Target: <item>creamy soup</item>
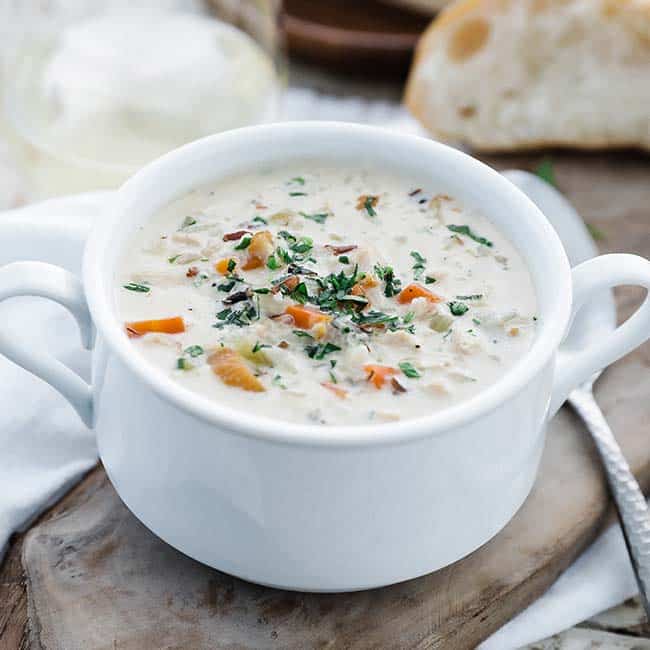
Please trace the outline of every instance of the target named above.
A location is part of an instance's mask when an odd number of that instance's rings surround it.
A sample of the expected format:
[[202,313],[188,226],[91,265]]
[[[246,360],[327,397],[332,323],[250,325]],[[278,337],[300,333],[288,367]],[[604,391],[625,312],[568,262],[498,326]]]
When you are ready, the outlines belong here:
[[472,397],[497,381],[529,350],[535,335],[536,299],[531,277],[518,251],[485,217],[433,187],[420,186],[388,170],[329,166],[304,160],[285,167],[244,174],[194,190],[164,208],[135,234],[120,263],[116,286],[117,309],[138,354],[186,388],[230,407],[292,422],[357,425],[389,422],[425,416]]

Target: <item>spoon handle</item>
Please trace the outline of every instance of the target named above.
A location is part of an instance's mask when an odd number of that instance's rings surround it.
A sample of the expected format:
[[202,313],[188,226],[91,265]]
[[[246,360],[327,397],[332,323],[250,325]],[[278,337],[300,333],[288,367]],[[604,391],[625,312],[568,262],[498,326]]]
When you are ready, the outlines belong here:
[[569,398],[569,402],[585,423],[592,436],[605,469],[610,490],[616,505],[624,537],[632,563],[646,614],[650,619],[650,513],[644,496],[626,461],[616,440],[590,389],[579,389],[572,392]]

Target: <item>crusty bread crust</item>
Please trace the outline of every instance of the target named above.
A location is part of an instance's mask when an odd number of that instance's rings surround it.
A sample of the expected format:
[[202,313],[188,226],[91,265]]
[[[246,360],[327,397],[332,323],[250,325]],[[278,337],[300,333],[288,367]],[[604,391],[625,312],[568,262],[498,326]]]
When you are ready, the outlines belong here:
[[422,124],[437,138],[466,144],[478,150],[496,152],[557,147],[592,149],[632,147],[650,149],[650,0],[459,0],[445,9],[426,31],[419,44],[405,91],[405,103]]

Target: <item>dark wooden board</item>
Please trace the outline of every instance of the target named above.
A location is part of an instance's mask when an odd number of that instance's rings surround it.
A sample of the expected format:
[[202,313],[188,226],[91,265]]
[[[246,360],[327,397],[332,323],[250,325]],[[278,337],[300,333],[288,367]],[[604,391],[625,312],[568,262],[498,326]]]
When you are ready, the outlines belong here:
[[[388,588],[346,595],[296,594],[254,586],[205,567],[170,548],[145,529],[121,503],[99,468],[38,523],[26,537],[18,536],[0,572],[0,648],[27,648],[29,634],[34,647],[53,648],[236,647],[240,648],[371,647],[410,647],[471,648],[540,595],[611,517],[604,481],[590,441],[572,414],[565,408],[552,422],[538,480],[531,496],[510,524],[494,539],[467,558],[434,574]],[[603,233],[602,250],[622,250],[650,255],[650,159],[627,153],[607,155],[554,154],[558,184],[586,218]],[[644,489],[650,488],[650,446],[647,433],[650,420],[650,348],[648,344],[608,370],[597,388],[598,399]],[[627,288],[616,291],[621,318],[629,314],[642,296],[639,290]],[[489,159],[499,167],[535,168],[539,156]]]

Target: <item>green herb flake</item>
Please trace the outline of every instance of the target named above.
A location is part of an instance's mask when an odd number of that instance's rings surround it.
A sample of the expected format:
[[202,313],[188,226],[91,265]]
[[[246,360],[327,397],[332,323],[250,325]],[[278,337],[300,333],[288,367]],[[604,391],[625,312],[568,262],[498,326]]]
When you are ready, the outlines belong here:
[[344,255],[338,257],[338,261],[343,264],[350,264],[350,260],[348,256]]
[[235,260],[231,258],[228,260],[227,268],[227,272],[231,274],[234,270],[236,266],[236,260]]
[[146,293],[150,292],[150,287],[143,284],[132,282],[123,285],[123,288],[130,291],[142,293]]
[[409,378],[420,378],[421,376],[420,372],[408,361],[399,362],[399,366],[405,376]]
[[268,221],[262,217],[258,215],[256,215],[252,220],[252,222],[256,223],[260,223],[264,225],[268,225]]
[[260,288],[256,289],[253,289],[253,293],[261,295],[266,295],[271,293],[271,290],[268,288]]
[[414,280],[420,280],[423,274],[427,260],[420,253],[416,251],[411,251],[410,254],[414,261],[415,262],[412,268],[414,273]]
[[300,304],[304,304],[310,300],[310,298],[306,284],[304,282],[300,282],[289,295],[294,300],[300,303]]
[[281,264],[280,264],[275,256],[275,254],[271,254],[268,259],[267,262],[267,267],[271,270],[276,270],[280,268]]
[[304,177],[300,176],[298,176],[293,178],[288,182],[304,186],[306,181],[305,181]]
[[178,254],[168,258],[168,263],[173,264],[177,261],[176,260],[180,257],[180,254]]
[[451,231],[455,233],[464,235],[475,241],[480,244],[489,247],[493,247],[493,242],[485,238],[480,236],[473,232],[469,226],[465,225],[455,225],[447,225],[447,228]]
[[190,357],[195,358],[204,354],[204,348],[199,345],[192,345],[185,349],[184,352],[185,355],[189,355]]
[[194,365],[187,359],[183,357],[181,357],[177,359],[177,369],[185,371],[190,370],[194,368]]
[[384,282],[384,295],[389,298],[397,295],[400,291],[401,285],[401,281],[394,277],[394,272],[392,266],[382,266],[378,264],[374,266],[375,274]]
[[546,156],[541,162],[535,169],[534,172],[537,176],[552,186],[557,187],[554,165],[552,160]]
[[328,213],[318,213],[308,214],[304,212],[298,213],[305,218],[313,221],[320,224],[324,224],[326,221],[329,215]]
[[307,193],[303,192],[295,191],[291,191],[293,192],[289,192],[289,196],[292,197],[298,197],[307,196]]
[[436,278],[435,278],[431,276],[425,276],[425,283],[428,284],[432,284],[437,282]]
[[461,316],[465,314],[469,309],[468,305],[462,302],[458,301],[453,301],[448,303],[449,308],[452,315],[457,316]]
[[472,317],[472,322],[476,325],[478,326],[481,325],[481,321],[479,319],[473,318]]
[[235,250],[244,250],[250,246],[252,239],[250,236],[244,236],[235,247]]
[[305,351],[309,357],[315,360],[322,360],[327,355],[342,349],[340,347],[334,344],[328,342],[323,344],[309,345],[305,347]]
[[471,294],[467,295],[458,295],[456,296],[457,300],[462,300],[460,301],[467,300],[479,300],[483,298],[483,294]]
[[227,282],[218,285],[217,288],[219,291],[226,292],[230,292],[233,288],[237,282],[233,279],[232,279]]
[[307,338],[311,340],[315,339],[312,335],[305,331],[301,330],[295,330],[295,329],[292,331],[295,336],[302,338]]
[[252,349],[252,353],[255,354],[259,352],[263,349],[266,348],[270,348],[271,346],[267,344],[261,344],[258,340],[253,347]]
[[303,255],[309,252],[313,247],[313,240],[308,237],[302,237],[289,247],[293,252],[298,254]]

